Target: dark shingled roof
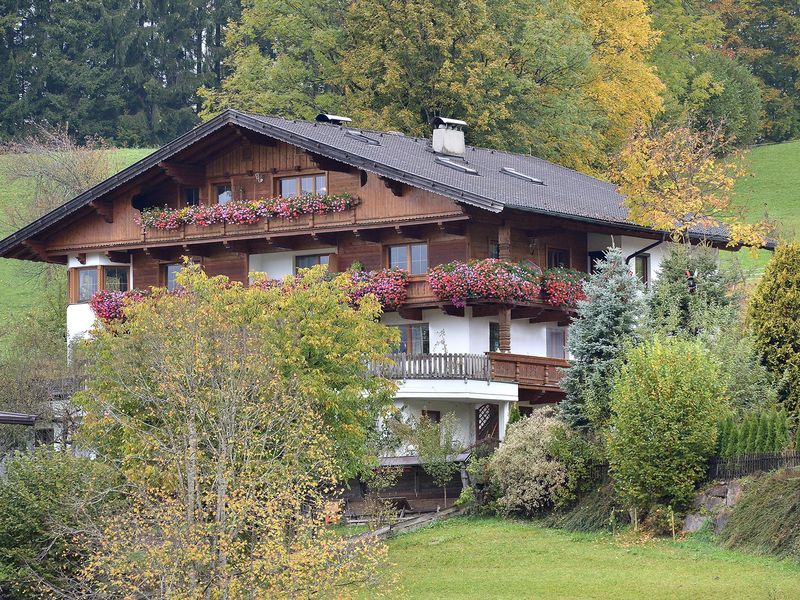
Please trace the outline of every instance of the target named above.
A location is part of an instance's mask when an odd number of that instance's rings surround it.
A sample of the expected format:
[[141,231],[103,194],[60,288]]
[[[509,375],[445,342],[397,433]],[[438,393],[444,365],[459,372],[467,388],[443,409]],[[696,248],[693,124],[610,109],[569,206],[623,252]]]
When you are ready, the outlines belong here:
[[[234,124],[341,162],[493,212],[509,208],[588,222],[620,226],[632,231],[653,232],[627,220],[627,211],[621,205],[622,197],[611,184],[535,157],[467,146],[465,157],[444,157],[433,152],[430,140],[389,132],[376,132],[326,123],[310,122],[242,112],[228,109],[216,117],[174,140],[152,154],[45,215],[0,242],[0,257],[102,195],[151,168],[205,136],[229,124]],[[694,235],[718,242],[728,241],[723,227],[692,231]],[[502,172],[502,168],[510,168],[521,174],[541,180],[542,185]],[[477,171],[471,174],[442,163],[441,158]]]

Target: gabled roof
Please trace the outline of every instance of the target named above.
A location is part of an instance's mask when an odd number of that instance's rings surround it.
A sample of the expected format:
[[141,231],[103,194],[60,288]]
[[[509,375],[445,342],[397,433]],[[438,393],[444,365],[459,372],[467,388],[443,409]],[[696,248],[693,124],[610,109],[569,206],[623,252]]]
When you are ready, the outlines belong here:
[[[447,157],[434,153],[429,140],[391,132],[378,132],[325,123],[292,120],[237,111],[228,109],[216,117],[175,139],[155,152],[48,213],[0,242],[1,257],[95,200],[225,126],[235,125],[299,147],[310,152],[496,213],[508,208],[592,223],[619,226],[634,232],[654,232],[629,221],[620,195],[614,185],[561,166],[530,156],[468,146],[464,157]],[[696,231],[694,235],[718,242],[728,241],[723,227]]]

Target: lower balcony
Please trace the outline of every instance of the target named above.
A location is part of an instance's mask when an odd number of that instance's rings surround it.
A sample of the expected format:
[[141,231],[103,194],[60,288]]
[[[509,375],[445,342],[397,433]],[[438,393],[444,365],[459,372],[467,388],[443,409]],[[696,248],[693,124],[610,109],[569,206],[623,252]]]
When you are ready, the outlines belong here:
[[405,380],[418,380],[457,379],[516,384],[523,389],[547,391],[560,391],[559,382],[562,376],[561,369],[569,366],[569,362],[565,360],[526,355],[496,352],[490,352],[485,354],[411,354],[401,353],[391,355],[390,362],[383,364],[374,364],[370,366],[371,372],[390,379]]

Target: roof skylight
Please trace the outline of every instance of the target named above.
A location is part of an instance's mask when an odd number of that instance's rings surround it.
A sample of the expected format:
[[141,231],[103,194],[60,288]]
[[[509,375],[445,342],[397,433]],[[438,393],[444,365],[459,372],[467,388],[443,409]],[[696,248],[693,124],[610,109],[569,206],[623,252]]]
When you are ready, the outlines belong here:
[[522,180],[539,185],[546,185],[543,180],[536,178],[526,174],[520,172],[510,167],[503,167],[499,170],[503,173]]
[[360,132],[347,129],[345,131],[345,135],[352,138],[365,143],[372,145],[380,146],[382,144],[378,140],[370,137]]
[[434,160],[438,163],[453,169],[464,173],[474,175],[478,175],[478,171],[464,164],[456,162],[450,159],[438,156]]

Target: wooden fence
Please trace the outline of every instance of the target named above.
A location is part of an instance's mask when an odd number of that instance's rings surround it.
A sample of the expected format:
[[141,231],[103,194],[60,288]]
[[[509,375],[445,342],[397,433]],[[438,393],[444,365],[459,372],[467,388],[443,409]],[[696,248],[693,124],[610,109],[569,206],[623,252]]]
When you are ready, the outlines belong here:
[[716,457],[710,461],[708,475],[710,480],[722,480],[745,476],[761,472],[766,472],[783,468],[800,467],[800,451],[788,451],[773,453],[749,453],[726,457]]

